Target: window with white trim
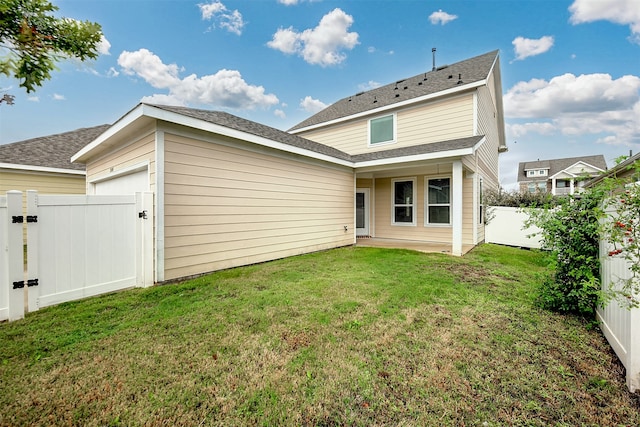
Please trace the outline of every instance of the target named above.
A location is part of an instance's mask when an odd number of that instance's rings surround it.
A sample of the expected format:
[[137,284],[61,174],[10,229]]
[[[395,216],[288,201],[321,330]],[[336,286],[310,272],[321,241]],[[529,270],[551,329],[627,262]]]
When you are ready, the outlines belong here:
[[369,120],[369,144],[370,146],[382,144],[386,144],[395,142],[395,114],[391,114],[386,116],[375,118]]
[[451,224],[451,178],[448,177],[444,178],[432,178],[426,179],[426,195],[425,199],[426,203],[426,218],[425,223],[429,225],[447,225]]
[[392,224],[397,225],[416,225],[415,210],[416,178],[405,178],[403,179],[396,179],[392,180]]

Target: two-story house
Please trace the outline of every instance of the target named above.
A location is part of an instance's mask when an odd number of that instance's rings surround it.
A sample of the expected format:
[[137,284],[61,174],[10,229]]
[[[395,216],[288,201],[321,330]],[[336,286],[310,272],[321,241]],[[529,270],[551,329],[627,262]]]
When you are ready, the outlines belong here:
[[482,204],[482,188],[496,189],[498,185],[498,153],[506,151],[503,119],[501,77],[498,51],[486,54],[398,81],[376,89],[346,97],[292,128],[290,132],[343,151],[353,156],[355,162],[357,235],[381,238],[441,242],[451,242],[453,254],[463,253],[462,245],[473,246],[484,239]]
[[505,150],[499,58],[496,51],[345,98],[286,132],[222,112],[140,103],[71,159],[87,165],[87,194],[105,194],[147,191],[154,193],[154,254],[155,283],[309,252],[355,244],[357,235],[410,241],[441,242],[449,245],[451,254],[459,255],[483,240],[482,190],[498,187],[498,153]]
[[587,178],[596,176],[608,169],[603,155],[588,156],[545,160],[539,160],[519,163],[518,170],[518,183],[520,191],[532,193],[539,192],[548,192],[554,195],[567,195],[576,193],[586,184]]

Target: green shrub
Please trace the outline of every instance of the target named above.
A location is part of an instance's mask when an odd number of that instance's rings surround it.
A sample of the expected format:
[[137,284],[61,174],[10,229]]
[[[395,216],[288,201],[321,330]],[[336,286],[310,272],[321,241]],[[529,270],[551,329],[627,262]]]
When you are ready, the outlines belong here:
[[542,231],[541,235],[543,247],[551,251],[552,267],[552,275],[540,285],[538,301],[543,308],[561,312],[572,313],[592,318],[598,305],[603,299],[600,283],[600,269],[599,250],[600,228],[599,221],[602,215],[602,204],[604,193],[601,188],[595,188],[573,195],[554,199],[555,205],[539,209],[528,209],[529,219],[527,225],[536,224]]

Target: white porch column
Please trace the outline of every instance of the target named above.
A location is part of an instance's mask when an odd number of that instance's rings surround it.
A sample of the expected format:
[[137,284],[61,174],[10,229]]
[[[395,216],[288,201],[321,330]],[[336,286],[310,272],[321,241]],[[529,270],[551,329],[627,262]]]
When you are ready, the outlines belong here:
[[463,216],[462,212],[463,206],[463,183],[462,162],[458,160],[453,162],[452,167],[452,187],[453,185],[452,194],[452,255],[462,256],[462,234]]
[[554,178],[556,177],[552,178],[552,187],[551,191],[552,195],[555,195],[556,193],[556,178]]
[[574,194],[574,179],[570,179],[570,193],[568,194]]

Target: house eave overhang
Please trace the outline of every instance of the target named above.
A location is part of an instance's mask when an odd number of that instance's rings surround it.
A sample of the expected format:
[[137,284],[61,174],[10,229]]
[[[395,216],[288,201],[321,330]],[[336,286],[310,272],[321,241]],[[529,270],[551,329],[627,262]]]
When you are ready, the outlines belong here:
[[8,163],[0,163],[0,169],[6,169],[23,171],[49,173],[64,174],[84,176],[86,175],[86,171],[71,169],[57,168],[37,166],[27,165]]
[[381,107],[346,116],[320,123],[289,131],[292,134],[296,134],[341,123],[344,122],[369,116],[377,115],[387,111],[402,108],[423,102],[432,100],[470,90],[487,85],[487,79],[483,79],[477,81],[441,91],[395,103]]
[[356,172],[373,170],[376,168],[387,168],[394,165],[399,166],[403,164],[449,159],[454,160],[470,155],[473,155],[482,144],[487,140],[484,136],[481,140],[471,147],[420,154],[411,155],[364,161],[357,161],[352,164]]
[[85,162],[111,144],[114,137],[125,129],[134,126],[136,122],[152,119],[159,120],[240,140],[281,151],[348,167],[353,167],[353,162],[280,142],[256,135],[180,114],[145,104],[139,104],[98,138],[72,157],[72,162]]

